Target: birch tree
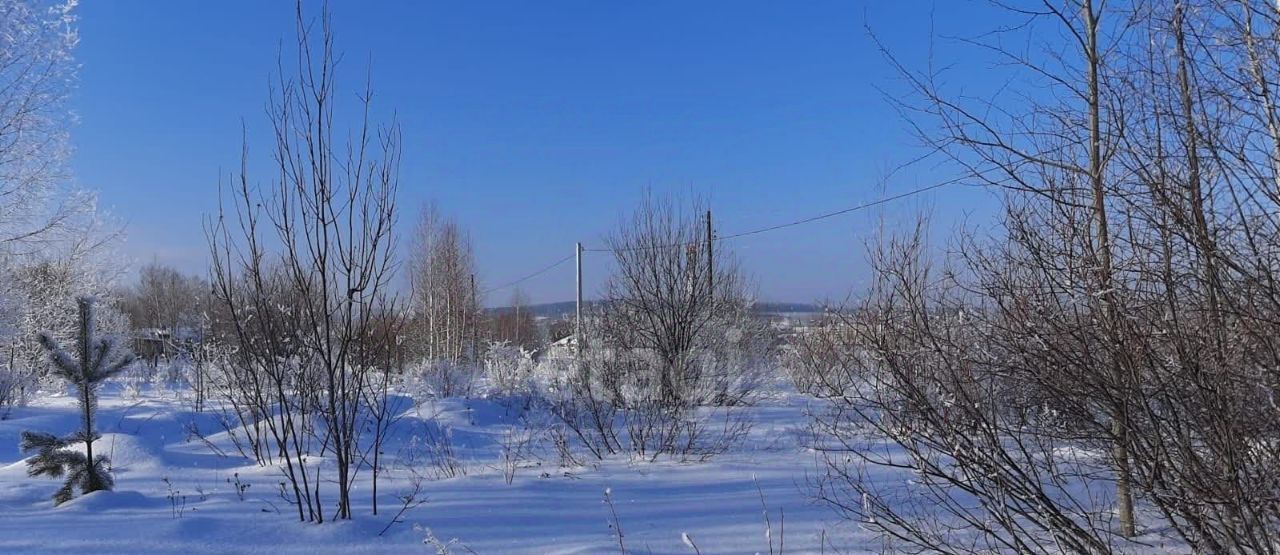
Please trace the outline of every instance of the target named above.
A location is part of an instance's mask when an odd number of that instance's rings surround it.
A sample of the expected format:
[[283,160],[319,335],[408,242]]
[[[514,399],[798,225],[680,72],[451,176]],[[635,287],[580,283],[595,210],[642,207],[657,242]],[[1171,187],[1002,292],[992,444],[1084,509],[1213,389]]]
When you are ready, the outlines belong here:
[[440,360],[455,363],[463,361],[474,362],[476,355],[471,349],[478,333],[479,303],[472,286],[475,270],[473,249],[469,237],[455,220],[443,216],[435,205],[428,205],[421,210],[415,229],[408,259],[414,318],[414,335],[420,356],[428,360]]

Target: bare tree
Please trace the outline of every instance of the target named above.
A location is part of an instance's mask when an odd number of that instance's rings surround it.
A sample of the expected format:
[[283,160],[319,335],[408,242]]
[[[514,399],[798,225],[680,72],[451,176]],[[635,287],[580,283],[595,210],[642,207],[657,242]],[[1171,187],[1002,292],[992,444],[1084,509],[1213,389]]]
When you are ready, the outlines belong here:
[[206,326],[207,320],[205,313],[211,303],[209,284],[201,278],[185,275],[173,268],[152,262],[140,270],[137,284],[122,293],[118,303],[120,310],[126,314],[136,335],[134,350],[139,356],[149,361],[154,369],[162,357],[168,361],[175,356],[184,357],[194,364],[194,373],[189,380],[196,394],[197,408],[202,404],[204,392],[203,383]]
[[140,270],[137,284],[121,301],[122,308],[127,313],[134,328],[161,328],[176,332],[182,329],[196,329],[200,324],[202,301],[209,291],[208,283],[198,277],[185,275],[174,268],[152,262]]
[[[1026,18],[1028,27],[1044,26],[1065,33],[1061,43],[1045,40],[1038,46],[1048,53],[1040,57],[1003,47],[999,31],[990,41],[975,40],[970,43],[995,54],[998,59],[1043,79],[1042,85],[1062,94],[1027,102],[1025,119],[997,99],[973,100],[941,92],[938,74],[913,72],[898,66],[923,100],[913,107],[940,127],[936,132],[920,130],[924,140],[981,183],[1042,196],[1070,211],[1065,217],[1085,242],[1067,247],[1094,271],[1083,276],[1090,295],[1098,301],[1091,309],[1105,337],[1099,365],[1109,369],[1117,385],[1133,377],[1116,294],[1113,244],[1109,213],[1116,188],[1108,164],[1115,160],[1118,141],[1124,126],[1113,80],[1105,79],[1115,74],[1120,47],[1130,35],[1131,22],[1121,8],[1098,6],[1091,0],[1074,0],[1066,3],[1038,2],[1034,9],[1007,8],[1009,13]],[[1112,434],[1117,436],[1111,453],[1116,469],[1117,507],[1125,536],[1135,534],[1124,421],[1128,408],[1122,396],[1117,398],[1116,405],[1103,410],[1113,418]]]
[[[920,234],[871,248],[877,280],[865,303],[846,320],[848,343],[810,357],[833,410],[816,418],[818,445],[830,452],[816,492],[834,506],[914,548],[955,553],[999,551],[1099,553],[1137,547],[1126,539],[1149,529],[1170,531],[1195,552],[1276,553],[1280,412],[1274,407],[1279,361],[1275,344],[1277,212],[1274,106],[1276,5],[1259,2],[1095,3],[1084,1],[1013,10],[1026,24],[970,42],[1026,71],[1055,94],[981,100],[941,92],[939,74],[902,70],[922,102],[905,104],[922,136],[974,181],[1004,189],[1004,214],[999,234],[964,236],[950,246],[954,265],[933,269]],[[1010,51],[991,36],[1033,31],[1044,21],[1065,32],[1029,51]],[[908,488],[885,488],[869,476],[872,467],[909,470],[921,477]]]
[[412,406],[412,400],[400,395],[393,394],[393,386],[396,382],[395,376],[404,372],[405,362],[404,340],[409,319],[395,299],[384,299],[379,301],[372,315],[373,324],[365,328],[366,335],[358,345],[357,364],[368,375],[361,393],[368,415],[366,427],[372,433],[361,454],[362,464],[368,467],[371,473],[371,489],[370,496],[373,514],[378,515],[379,478],[384,471],[384,445],[405,411]]
[[664,455],[684,460],[704,460],[731,447],[749,428],[749,423],[735,407],[750,400],[770,347],[763,323],[750,315],[750,299],[733,257],[715,241],[707,241],[705,212],[695,203],[688,212],[671,201],[648,196],[607,242],[617,264],[601,302],[585,324],[577,370],[555,403],[555,412],[566,428],[557,443],[565,446],[572,437],[598,458],[622,451],[650,461]]
[[606,242],[616,261],[616,269],[606,285],[600,322],[602,336],[609,347],[624,351],[652,355],[654,359],[653,385],[659,398],[665,403],[710,402],[711,398],[697,398],[705,378],[697,357],[717,342],[717,327],[738,311],[745,310],[750,302],[744,281],[732,256],[720,243],[713,243],[714,253],[708,253],[703,209],[696,202],[687,210],[670,200],[647,195],[633,214]]
[[[358,126],[344,145],[334,129],[339,100],[335,79],[338,64],[329,13],[320,15],[318,33],[297,5],[297,54],[294,78],[281,74],[272,89],[268,109],[275,136],[273,157],[277,178],[264,193],[249,186],[247,143],[239,176],[231,190],[232,210],[209,224],[215,294],[225,306],[240,352],[238,363],[248,379],[250,400],[274,438],[301,520],[324,521],[319,466],[306,470],[308,450],[316,448],[334,460],[337,501],[333,519],[351,519],[351,492],[360,453],[358,445],[367,374],[357,359],[357,347],[375,323],[375,308],[395,269],[393,235],[400,149],[398,127],[377,128],[371,121],[372,89],[368,85],[359,97]],[[270,254],[267,244],[280,246],[278,254]],[[282,294],[290,300],[283,306],[277,302]]]
[[487,338],[492,341],[509,343],[529,351],[537,350],[544,342],[533,313],[528,306],[528,299],[520,289],[516,289],[512,293],[508,306],[495,310],[488,319],[488,329]]

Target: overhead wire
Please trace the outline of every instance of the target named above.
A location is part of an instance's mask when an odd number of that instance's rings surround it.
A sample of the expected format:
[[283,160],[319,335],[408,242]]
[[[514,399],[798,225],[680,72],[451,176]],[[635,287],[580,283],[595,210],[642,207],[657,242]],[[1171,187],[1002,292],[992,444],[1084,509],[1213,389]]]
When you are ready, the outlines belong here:
[[[870,201],[850,207],[788,222],[726,235],[713,237],[712,241],[723,241],[760,234],[819,221],[884,204],[937,189],[957,183],[961,179],[953,179]],[[643,250],[674,248],[705,244],[705,239],[664,245],[642,246],[618,249],[606,248],[582,248],[583,252],[614,252],[623,251],[627,252]],[[551,264],[523,277],[483,291],[487,294],[514,286],[539,276],[574,258],[576,255],[569,255]]]
[[883,204],[943,187],[954,183],[959,180],[953,180],[935,184],[905,192],[897,195],[882,198],[844,209],[785,223],[713,238],[717,241],[728,240],[777,230],[809,223],[838,216]]
[[576,255],[570,255],[556,261],[551,264],[525,276],[507,283],[503,285],[487,289],[482,293],[487,294],[514,286],[539,276],[557,267],[574,258]]
[[[926,192],[957,183],[961,179],[954,179],[903,192],[899,194],[881,198],[851,207],[793,221],[745,231],[726,235],[720,235],[713,237],[713,241],[724,241],[769,232],[822,220],[869,208]],[[643,250],[675,248],[701,245],[705,243],[705,238],[685,242],[657,245],[649,245],[616,249],[604,247],[584,248],[584,252],[615,252],[620,251],[627,252]]]

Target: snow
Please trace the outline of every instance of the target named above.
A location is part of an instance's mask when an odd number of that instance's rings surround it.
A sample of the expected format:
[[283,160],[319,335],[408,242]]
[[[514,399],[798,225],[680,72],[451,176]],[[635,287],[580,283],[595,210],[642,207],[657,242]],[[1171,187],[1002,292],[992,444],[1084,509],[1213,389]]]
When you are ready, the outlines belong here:
[[[749,410],[755,425],[746,440],[735,450],[704,463],[637,462],[621,456],[587,467],[559,468],[554,452],[540,451],[507,485],[501,464],[502,438],[513,430],[518,404],[494,399],[449,399],[403,404],[407,408],[385,450],[389,465],[379,483],[379,515],[371,515],[368,468],[357,479],[354,522],[302,524],[277,492],[280,473],[240,456],[212,413],[196,413],[174,392],[145,389],[140,394],[109,382],[101,395],[97,421],[102,435],[94,450],[111,455],[116,490],[92,493],[55,508],[49,498],[59,481],[26,477],[23,459],[17,448],[19,432],[30,429],[60,434],[72,431],[79,421],[73,396],[46,396],[0,420],[0,553],[78,553],[91,546],[94,553],[344,553],[435,552],[423,542],[428,533],[460,553],[598,553],[619,551],[604,493],[609,490],[628,550],[643,553],[693,553],[690,542],[704,553],[769,553],[781,539],[789,553],[819,552],[823,541],[846,552],[879,552],[874,537],[810,500],[806,479],[815,471],[815,457],[802,442],[806,407],[817,401],[795,394],[778,395]],[[382,536],[378,536],[402,505],[396,498],[409,487],[408,454],[427,425],[452,428],[453,444],[467,474],[424,482],[425,503],[409,511]],[[250,484],[241,501],[233,481]],[[209,444],[189,432],[195,427]],[[773,531],[766,530],[765,508]]]

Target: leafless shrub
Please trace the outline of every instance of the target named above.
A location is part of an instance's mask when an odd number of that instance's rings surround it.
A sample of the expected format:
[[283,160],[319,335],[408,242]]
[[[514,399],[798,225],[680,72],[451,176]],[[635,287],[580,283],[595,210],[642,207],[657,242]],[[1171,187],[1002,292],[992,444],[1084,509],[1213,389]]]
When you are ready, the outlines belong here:
[[[359,97],[357,127],[344,147],[334,126],[338,97],[335,79],[337,62],[328,12],[319,17],[319,35],[297,5],[297,65],[294,79],[282,74],[273,85],[268,111],[274,133],[273,157],[277,179],[265,191],[250,185],[248,143],[244,145],[240,171],[227,187],[227,201],[217,217],[206,225],[212,259],[211,272],[222,340],[234,346],[226,390],[237,423],[252,434],[255,458],[283,463],[281,496],[296,507],[300,521],[324,522],[326,507],[335,507],[331,519],[352,519],[351,494],[360,456],[360,437],[367,412],[363,395],[369,368],[358,358],[358,345],[370,336],[394,268],[392,227],[395,221],[400,145],[397,127],[379,128],[369,120],[373,91],[367,87]],[[334,478],[321,479],[322,466],[309,456],[322,454],[333,463]],[[334,484],[337,505],[323,502],[321,483]]]
[[[597,460],[616,454],[628,454],[638,459],[652,461],[664,456],[683,461],[704,461],[727,451],[749,431],[751,422],[742,407],[732,403],[700,405],[690,401],[675,403],[665,398],[652,370],[652,361],[632,353],[628,356],[604,355],[589,349],[579,362],[585,369],[552,388],[553,394],[549,400],[551,413],[558,419],[561,430],[552,434],[561,448],[581,448]],[[705,400],[724,399],[723,390],[706,389]],[[571,455],[561,458],[576,459]]]
[[424,494],[423,489],[424,480],[422,476],[415,474],[409,479],[409,485],[400,492],[396,497],[400,501],[400,505],[397,511],[388,522],[386,526],[377,535],[382,536],[395,525],[403,523],[405,514],[426,503],[427,499]]
[[[452,428],[440,425],[433,421],[428,423],[421,428],[421,433],[414,436],[410,446],[410,451],[420,451],[424,456],[428,468],[432,469],[432,475],[434,479],[444,479],[467,475],[467,467],[459,457],[453,443],[453,433]],[[419,460],[416,456],[411,460]]]
[[410,366],[407,371],[414,381],[413,386],[423,398],[431,397],[440,399],[455,397],[469,397],[475,392],[478,376],[478,370],[471,363],[445,360],[424,360]]
[[532,382],[534,371],[534,364],[530,353],[518,346],[504,342],[497,342],[492,344],[486,349],[483,359],[483,365],[489,388],[502,395],[528,394],[532,389]]
[[647,197],[632,215],[608,241],[618,267],[608,283],[604,301],[585,324],[574,366],[554,388],[553,410],[567,430],[558,437],[573,438],[596,458],[624,452],[649,461],[665,455],[682,460],[703,460],[724,451],[744,434],[750,423],[737,407],[750,402],[762,380],[765,362],[771,359],[767,325],[752,317],[744,283],[731,254],[706,235],[706,221],[690,215],[701,213],[696,204],[688,213],[677,208],[673,202]]
[[450,555],[460,552],[473,554],[477,553],[457,538],[452,538],[446,541],[439,538],[435,534],[431,529],[415,525],[414,530],[423,535],[423,539],[422,543],[434,551],[435,555]]
[[503,473],[504,480],[507,485],[512,484],[518,472],[532,458],[543,435],[542,431],[528,425],[528,421],[522,419],[519,426],[513,427],[504,431],[500,440],[499,453],[499,466]]
[[[813,483],[815,494],[852,519],[858,520],[915,549],[953,553],[1011,552],[1030,553],[1104,553],[1116,548],[1120,539],[1112,527],[1114,477],[1106,454],[1107,436],[1092,437],[1073,429],[1050,407],[1026,401],[1025,393],[1043,390],[1029,368],[1010,367],[992,340],[993,333],[959,289],[935,284],[946,273],[933,270],[925,260],[923,239],[918,233],[900,241],[890,241],[873,256],[876,280],[869,299],[846,324],[855,334],[859,353],[822,377],[823,396],[831,400],[830,408],[814,418],[816,447],[823,456],[823,474]],[[899,470],[912,474],[910,479],[883,479],[883,473]]]
[[779,355],[779,365],[786,370],[793,385],[799,392],[820,396],[832,389],[830,385],[840,379],[843,369],[850,367],[857,354],[854,332],[857,321],[835,316],[827,316],[809,326],[790,340]]
[[[940,552],[1110,552],[1136,547],[1129,540],[1150,529],[1177,536],[1191,552],[1275,553],[1280,530],[1279,413],[1274,402],[1280,357],[1275,345],[1280,299],[1276,284],[1278,129],[1271,88],[1276,70],[1275,6],[1258,2],[1099,3],[1081,0],[1020,13],[1029,31],[1045,21],[1070,37],[1064,45],[1044,43],[1055,53],[1010,51],[997,42],[976,41],[1059,93],[1027,99],[972,99],[941,93],[938,73],[900,70],[920,98],[908,106],[924,139],[975,182],[1005,188],[1003,230],[990,236],[962,237],[952,245],[953,265],[935,270],[919,233],[871,248],[877,280],[865,303],[847,317],[853,338],[825,389],[832,409],[814,420],[827,471],[815,487],[820,497],[906,546]],[[886,468],[916,474],[906,486],[883,483]]]
[[608,520],[610,532],[617,544],[620,554],[625,555],[627,551],[625,544],[625,534],[615,506],[611,488],[605,488],[604,495],[602,501],[607,507],[609,511],[609,520]]

